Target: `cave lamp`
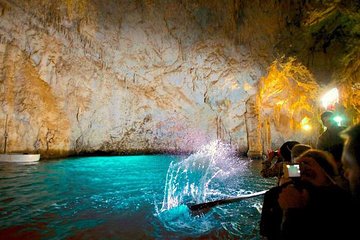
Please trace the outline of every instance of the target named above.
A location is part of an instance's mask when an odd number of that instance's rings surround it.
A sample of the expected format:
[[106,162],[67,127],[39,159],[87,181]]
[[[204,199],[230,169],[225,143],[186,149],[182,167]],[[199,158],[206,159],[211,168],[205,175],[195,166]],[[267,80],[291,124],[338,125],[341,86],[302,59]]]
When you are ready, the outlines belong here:
[[310,131],[311,130],[310,119],[311,118],[305,117],[304,117],[300,123],[302,129],[306,131]]
[[344,120],[342,116],[338,115],[336,115],[333,119],[337,124],[338,126],[342,126],[342,124],[343,120]]
[[332,111],[336,109],[335,108],[336,105],[339,101],[339,93],[337,88],[332,88],[332,89],[325,93],[321,99],[322,104],[325,109],[328,110]]

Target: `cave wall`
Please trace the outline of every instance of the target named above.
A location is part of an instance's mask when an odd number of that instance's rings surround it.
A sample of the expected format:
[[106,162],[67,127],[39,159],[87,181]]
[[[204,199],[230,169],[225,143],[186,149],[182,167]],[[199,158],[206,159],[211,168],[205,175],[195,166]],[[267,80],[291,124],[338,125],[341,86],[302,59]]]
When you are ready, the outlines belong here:
[[[351,114],[353,123],[359,119],[358,52],[348,46],[357,44],[356,32],[346,32],[330,42],[324,53],[314,40],[317,32],[337,32],[336,27],[316,30],[314,21],[306,22],[319,14],[324,17],[316,21],[327,27],[331,15],[321,15],[333,9],[342,16],[340,23],[358,27],[356,5],[313,4],[309,1],[230,1],[174,1],[156,0],[123,1],[107,0],[50,1],[36,0],[25,1],[13,0],[0,0],[0,127],[5,132],[5,120],[8,115],[7,129],[9,136],[7,150],[12,151],[41,152],[44,157],[53,157],[90,152],[124,153],[143,152],[189,152],[214,139],[220,139],[231,144],[240,152],[247,152],[249,156],[260,156],[262,152],[278,146],[287,138],[312,143],[318,132],[318,99],[322,89],[337,83],[341,84],[343,102]],[[301,130],[299,122],[306,117],[314,121],[314,132],[309,136]],[[343,49],[341,61],[333,61]],[[3,149],[4,137],[0,133],[0,145]],[[309,50],[312,55],[312,61],[308,61]],[[330,77],[321,77],[324,72]]]

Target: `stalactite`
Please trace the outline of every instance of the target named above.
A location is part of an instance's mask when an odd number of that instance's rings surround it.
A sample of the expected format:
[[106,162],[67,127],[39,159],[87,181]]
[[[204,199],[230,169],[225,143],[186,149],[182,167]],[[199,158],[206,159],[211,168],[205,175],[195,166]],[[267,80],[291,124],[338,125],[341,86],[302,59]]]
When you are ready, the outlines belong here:
[[[16,5],[16,2],[11,2],[14,6],[24,12],[24,15],[28,15],[29,20],[27,21],[30,26],[37,31],[42,32],[49,35],[50,33],[49,28],[53,28],[58,33],[63,36],[66,40],[70,42],[70,45],[78,45],[73,41],[77,39],[82,47],[87,49],[83,53],[95,62],[102,61],[102,57],[105,53],[99,53],[99,47],[89,38],[80,33],[74,34],[74,29],[78,29],[80,19],[86,20],[84,21],[89,23],[89,18],[86,11],[89,5],[88,0],[74,1],[68,0],[66,1],[50,1],[41,2],[33,8],[26,9],[26,12],[20,5]],[[73,22],[73,27],[68,28],[61,24],[64,21],[63,12],[61,12],[61,7],[65,2],[66,8],[69,12],[71,16],[69,20]],[[0,40],[2,42],[8,42],[3,36]],[[75,47],[73,51],[78,51],[78,48]],[[106,62],[104,65],[108,65]]]

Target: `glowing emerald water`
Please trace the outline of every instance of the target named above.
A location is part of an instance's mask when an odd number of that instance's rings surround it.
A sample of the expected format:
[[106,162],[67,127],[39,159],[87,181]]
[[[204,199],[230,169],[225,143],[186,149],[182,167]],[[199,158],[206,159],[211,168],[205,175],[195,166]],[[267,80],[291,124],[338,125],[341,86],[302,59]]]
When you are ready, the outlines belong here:
[[241,160],[237,158],[221,144],[217,143],[213,148],[209,145],[197,153],[187,157],[163,155],[114,157],[94,157],[63,159],[55,161],[43,161],[33,165],[0,163],[0,239],[186,239],[216,238],[221,239],[258,239],[258,223],[260,216],[257,207],[261,206],[262,197],[247,200],[215,208],[204,216],[192,216],[184,203],[196,202],[263,190],[273,185],[274,182],[263,179],[258,175],[260,162],[256,161]]

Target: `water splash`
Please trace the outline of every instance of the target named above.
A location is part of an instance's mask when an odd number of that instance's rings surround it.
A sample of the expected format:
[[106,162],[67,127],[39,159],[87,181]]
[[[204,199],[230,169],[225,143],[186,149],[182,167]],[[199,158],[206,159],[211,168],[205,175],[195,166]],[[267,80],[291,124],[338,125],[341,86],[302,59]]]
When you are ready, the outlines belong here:
[[211,212],[199,217],[199,216],[194,217],[186,206],[189,203],[200,203],[243,194],[248,193],[239,186],[242,173],[247,170],[248,165],[246,161],[240,161],[236,155],[236,151],[229,145],[218,141],[214,141],[204,146],[200,150],[181,161],[172,161],[167,172],[164,197],[161,208],[157,209],[158,217],[168,230],[179,232],[190,232],[200,234],[218,228],[222,228],[222,223],[215,220],[220,216],[215,212]]
[[235,151],[232,147],[217,140],[210,143],[204,146],[197,152],[180,162],[171,162],[166,178],[165,193],[162,206],[160,211],[164,211],[188,202],[198,203],[218,199],[221,197],[228,196],[232,193],[226,191],[226,189],[232,189],[231,186],[238,184],[236,176],[239,176],[244,169],[244,163],[239,161]]

